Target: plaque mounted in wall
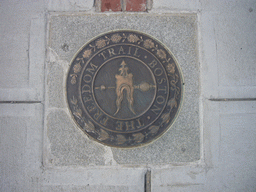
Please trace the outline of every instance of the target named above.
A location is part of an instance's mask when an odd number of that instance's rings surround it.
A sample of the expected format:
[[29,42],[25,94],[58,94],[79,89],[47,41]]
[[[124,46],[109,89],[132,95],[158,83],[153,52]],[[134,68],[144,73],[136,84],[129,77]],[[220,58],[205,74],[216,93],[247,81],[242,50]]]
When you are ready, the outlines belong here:
[[105,33],[98,36],[86,43],[76,54],[72,60],[70,66],[67,76],[66,88],[67,100],[72,117],[78,126],[90,137],[103,144],[113,147],[127,148],[132,147],[137,147],[151,142],[163,135],[172,125],[180,110],[182,101],[184,87],[182,73],[177,61],[168,48],[159,41],[151,36],[138,31],[128,30],[118,30]]

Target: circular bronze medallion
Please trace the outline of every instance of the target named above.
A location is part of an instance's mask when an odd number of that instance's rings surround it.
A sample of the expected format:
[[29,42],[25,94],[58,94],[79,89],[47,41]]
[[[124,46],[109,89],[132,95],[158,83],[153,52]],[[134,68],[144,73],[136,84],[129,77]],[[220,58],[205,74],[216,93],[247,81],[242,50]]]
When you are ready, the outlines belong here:
[[148,35],[137,31],[127,30],[110,31],[93,39],[84,45],[78,52],[73,59],[68,73],[66,86],[68,104],[75,121],[86,134],[103,144],[115,147],[136,147],[151,142],[163,134],[172,124],[180,108],[182,98],[183,86],[183,82],[181,70],[177,62],[172,54],[162,43]]

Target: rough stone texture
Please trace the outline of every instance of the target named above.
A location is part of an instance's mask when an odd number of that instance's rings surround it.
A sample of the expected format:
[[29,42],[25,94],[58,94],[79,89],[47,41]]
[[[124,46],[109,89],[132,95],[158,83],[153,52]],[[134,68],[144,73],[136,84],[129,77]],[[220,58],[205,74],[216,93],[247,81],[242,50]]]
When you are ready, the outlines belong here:
[[64,97],[65,93],[65,89],[63,81],[64,81],[64,73],[62,67],[60,66],[56,63],[50,63],[49,66],[49,71],[47,80],[47,84],[49,87],[49,107],[53,107],[62,108],[65,106],[65,101]]
[[[59,60],[64,60],[69,63],[77,50],[85,43],[95,36],[110,30],[123,28],[130,29],[135,29],[149,34],[157,38],[161,41],[173,52],[179,63],[183,72],[185,85],[184,102],[180,115],[172,128],[162,137],[157,141],[147,146],[135,149],[120,149],[112,148],[114,159],[118,164],[168,164],[172,162],[190,162],[199,160],[200,156],[199,108],[199,68],[197,46],[197,19],[196,15],[192,14],[175,16],[166,14],[154,16],[140,15],[135,16],[126,14],[121,17],[118,15],[112,15],[108,16],[104,15],[93,16],[89,15],[60,15],[62,16],[53,15],[50,20],[49,37],[49,46],[57,55]],[[49,73],[57,74],[56,77],[53,77],[55,86],[47,85],[47,98],[53,103],[63,103],[62,96],[56,97],[51,93],[61,94],[61,79],[66,79],[61,76],[61,71],[67,71],[69,65],[63,65],[60,67],[53,63],[48,67]],[[82,164],[90,164],[86,158]],[[69,49],[63,49],[64,43]],[[67,140],[71,144],[79,141],[71,141]],[[61,125],[61,120],[56,119],[56,124],[58,121]],[[46,82],[52,82],[49,78]],[[55,153],[58,153],[56,148]],[[48,127],[52,125],[48,124]]]
[[58,166],[65,165],[104,165],[105,161],[104,156],[105,150],[103,146],[95,143],[84,136],[82,132],[75,127],[69,115],[65,112],[61,110],[54,110],[48,114],[47,119],[47,134],[50,144],[49,158],[48,160],[50,165],[47,166],[58,165]]
[[[112,149],[114,158],[117,163],[124,164],[168,164],[176,162],[192,162],[199,159],[200,152],[199,151],[199,142],[200,138],[198,129],[197,131],[191,127],[196,124],[199,127],[198,123],[192,122],[194,121],[192,117],[188,117],[181,112],[180,116],[175,123],[168,132],[164,134],[161,138],[154,142],[154,143],[147,146],[133,149],[118,149],[114,148]],[[188,125],[183,127],[179,125]],[[190,123],[190,125],[187,124],[188,120]]]

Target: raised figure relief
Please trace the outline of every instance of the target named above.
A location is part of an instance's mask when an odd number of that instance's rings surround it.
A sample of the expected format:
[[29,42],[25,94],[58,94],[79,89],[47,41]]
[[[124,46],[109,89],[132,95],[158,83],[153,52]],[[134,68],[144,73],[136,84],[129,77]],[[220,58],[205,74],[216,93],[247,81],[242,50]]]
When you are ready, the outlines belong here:
[[128,73],[128,67],[127,67],[125,62],[123,61],[122,61],[120,69],[119,68],[120,74],[115,75],[116,81],[116,96],[117,94],[116,105],[117,109],[114,115],[116,115],[119,111],[121,108],[121,104],[123,100],[124,96],[124,91],[126,91],[126,98],[128,102],[129,108],[133,114],[137,114],[134,112],[133,105],[133,100],[134,102],[133,95],[134,90],[133,83],[133,75],[132,73]]

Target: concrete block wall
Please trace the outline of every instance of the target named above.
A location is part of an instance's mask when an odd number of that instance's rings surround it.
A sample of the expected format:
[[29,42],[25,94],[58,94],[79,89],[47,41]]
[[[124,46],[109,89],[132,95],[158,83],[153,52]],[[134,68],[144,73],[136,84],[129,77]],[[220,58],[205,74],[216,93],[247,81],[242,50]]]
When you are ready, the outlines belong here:
[[[196,49],[198,54],[200,86],[198,90],[200,94],[199,100],[200,160],[184,163],[175,163],[153,164],[145,162],[134,165],[128,164],[119,164],[116,160],[111,148],[98,145],[99,153],[104,153],[103,158],[97,156],[97,150],[88,151],[95,160],[101,162],[97,165],[85,165],[73,163],[79,161],[76,157],[69,163],[64,165],[47,162],[51,158],[46,158],[48,153],[48,136],[46,132],[46,89],[49,84],[58,82],[59,78],[49,79],[47,74],[48,61],[57,61],[53,66],[62,65],[68,66],[69,60],[61,60],[53,54],[49,54],[49,49],[47,49],[49,14],[88,14],[92,19],[98,15],[120,17],[128,13],[108,11],[103,13],[97,12],[97,4],[92,0],[40,0],[36,1],[14,0],[9,1],[5,0],[0,2],[1,16],[1,56],[0,91],[0,191],[146,191],[210,191],[256,191],[256,185],[256,94],[256,46],[255,42],[256,30],[256,5],[255,0],[238,1],[209,0],[154,0],[151,8],[144,13],[131,13],[134,17],[144,14],[151,16],[193,14],[197,16],[197,33],[198,41]],[[78,138],[84,138],[83,134],[76,131]],[[59,86],[59,91],[65,91]],[[60,102],[59,106],[66,105]]]

